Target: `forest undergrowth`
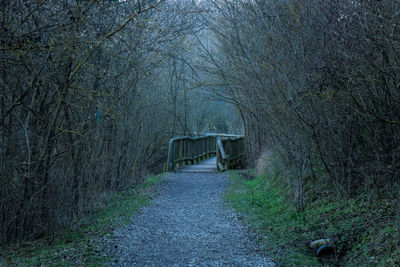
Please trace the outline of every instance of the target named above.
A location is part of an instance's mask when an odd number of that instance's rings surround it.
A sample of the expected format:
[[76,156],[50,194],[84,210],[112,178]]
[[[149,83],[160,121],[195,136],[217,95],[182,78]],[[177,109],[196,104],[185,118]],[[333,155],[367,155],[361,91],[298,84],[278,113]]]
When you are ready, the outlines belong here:
[[14,245],[0,249],[0,266],[101,266],[112,260],[106,251],[106,239],[110,237],[113,230],[124,225],[129,222],[132,216],[139,208],[147,203],[156,193],[154,186],[163,181],[164,174],[148,178],[142,183],[104,199],[103,203],[89,215],[74,222],[72,226],[48,236],[32,241],[26,241],[19,246]]
[[[330,183],[318,184],[310,179],[305,183],[305,204],[303,210],[299,210],[292,200],[291,189],[285,181],[285,166],[279,161],[278,157],[269,157],[268,162],[264,162],[262,171],[251,170],[230,172],[232,183],[225,196],[228,203],[240,213],[243,220],[255,231],[266,251],[277,263],[283,266],[396,266],[400,265],[399,232],[399,216],[396,212],[396,196],[383,190],[372,197],[370,191],[361,189],[349,199],[337,194]],[[309,247],[310,242],[328,238],[333,241],[335,250],[331,255],[323,258],[318,258],[315,250]]]

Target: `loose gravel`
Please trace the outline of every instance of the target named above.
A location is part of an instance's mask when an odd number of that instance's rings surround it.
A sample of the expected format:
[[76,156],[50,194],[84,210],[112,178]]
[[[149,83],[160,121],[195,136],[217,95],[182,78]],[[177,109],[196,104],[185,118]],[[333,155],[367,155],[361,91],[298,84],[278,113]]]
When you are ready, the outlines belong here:
[[238,219],[234,211],[226,207],[222,198],[223,192],[229,183],[227,175],[212,173],[174,173],[166,177],[166,183],[160,184],[160,193],[150,204],[142,208],[140,212],[134,216],[126,228],[114,230],[114,236],[109,240],[110,252],[114,254],[114,261],[109,265],[116,266],[274,266],[273,262],[267,258],[250,237],[246,228]]

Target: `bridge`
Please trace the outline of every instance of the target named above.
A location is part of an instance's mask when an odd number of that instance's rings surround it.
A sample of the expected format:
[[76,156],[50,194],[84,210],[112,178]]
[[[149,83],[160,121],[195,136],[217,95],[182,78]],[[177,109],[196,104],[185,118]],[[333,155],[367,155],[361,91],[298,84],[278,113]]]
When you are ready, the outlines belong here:
[[211,172],[216,170],[223,171],[238,168],[242,168],[244,164],[246,156],[245,151],[244,136],[240,135],[220,134],[208,134],[196,137],[182,136],[170,139],[167,163],[165,164],[164,169],[166,171],[199,172]]

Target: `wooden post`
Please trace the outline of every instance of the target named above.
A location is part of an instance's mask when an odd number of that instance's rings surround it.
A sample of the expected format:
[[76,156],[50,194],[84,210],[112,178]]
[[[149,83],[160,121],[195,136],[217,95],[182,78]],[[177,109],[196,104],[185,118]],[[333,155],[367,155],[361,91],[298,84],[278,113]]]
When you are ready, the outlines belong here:
[[174,140],[172,139],[170,139],[169,143],[169,147],[167,163],[167,171],[173,171],[174,169]]
[[194,164],[193,163],[193,157],[192,148],[193,142],[192,140],[188,140],[188,157],[190,157],[190,165]]
[[219,164],[221,164],[221,155],[218,145],[220,141],[220,137],[216,137],[217,141],[215,146],[216,148],[216,168],[219,169],[221,170],[219,171],[222,171],[221,168],[218,167],[220,167]]
[[178,157],[179,161],[179,166],[182,158],[183,150],[183,140],[180,140],[179,145],[179,159]]
[[217,166],[221,171],[228,170],[229,168],[229,160],[228,156],[225,151],[225,149],[223,143],[224,143],[219,137],[217,140],[217,154],[218,152],[217,161]]

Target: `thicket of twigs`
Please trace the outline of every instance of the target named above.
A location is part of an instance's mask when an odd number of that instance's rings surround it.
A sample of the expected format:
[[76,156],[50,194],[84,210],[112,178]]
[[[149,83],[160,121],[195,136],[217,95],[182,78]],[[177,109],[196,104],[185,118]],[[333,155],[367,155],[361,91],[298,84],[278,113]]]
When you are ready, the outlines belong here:
[[[148,173],[161,171],[166,158],[166,151],[169,138],[174,135],[214,128],[206,118],[213,104],[200,104],[202,97],[187,89],[195,73],[191,68],[194,57],[189,55],[191,47],[190,33],[200,30],[200,24],[195,24],[195,19],[201,11],[191,12],[192,1],[18,1],[4,0],[0,5],[0,226],[0,245],[52,233],[78,216],[89,212],[108,194],[139,182]],[[200,117],[193,124],[192,116]]]
[[[0,244],[51,233],[81,214],[90,212],[101,196],[139,182],[146,173],[156,171],[163,163],[168,140],[171,136],[218,130],[229,133],[241,128],[231,110],[209,101],[210,90],[217,99],[236,105],[243,121],[248,143],[248,156],[255,158],[264,152],[279,153],[287,166],[287,183],[292,187],[292,195],[301,210],[304,205],[304,184],[332,184],[332,190],[349,198],[360,189],[368,190],[372,199],[381,191],[393,192],[399,188],[400,162],[400,7],[399,1],[305,0],[219,0],[197,1],[188,0],[69,1],[17,1],[5,0],[0,3]],[[194,88],[209,88],[208,93],[198,92]]]
[[216,12],[212,29],[217,38],[218,53],[210,61],[215,66],[210,71],[217,81],[223,79],[228,84],[219,91],[221,95],[237,105],[244,119],[250,155],[257,155],[266,150],[280,153],[287,164],[288,180],[299,208],[303,207],[303,186],[308,179],[314,179],[315,184],[330,182],[334,190],[348,197],[361,188],[368,190],[372,196],[381,189],[397,190],[400,176],[400,5],[399,1],[351,0],[315,1],[269,0],[243,1],[223,0],[213,1]]

